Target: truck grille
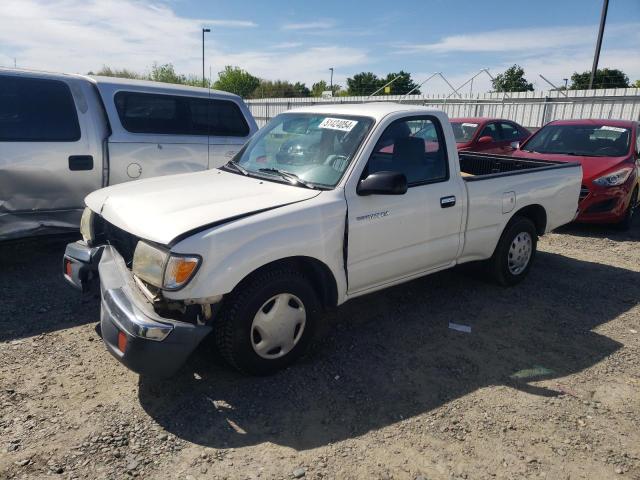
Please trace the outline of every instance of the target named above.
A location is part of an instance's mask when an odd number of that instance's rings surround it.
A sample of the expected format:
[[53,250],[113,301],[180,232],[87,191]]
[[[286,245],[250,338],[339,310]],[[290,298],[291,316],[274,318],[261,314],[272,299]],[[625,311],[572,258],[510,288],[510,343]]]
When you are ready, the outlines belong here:
[[590,192],[587,186],[582,185],[581,188],[579,197],[579,201],[583,201],[589,194]]
[[96,234],[96,240],[100,243],[106,243],[114,247],[123,258],[128,267],[132,266],[134,252],[139,238],[131,234],[108,222],[101,217],[96,216],[96,222],[94,226]]

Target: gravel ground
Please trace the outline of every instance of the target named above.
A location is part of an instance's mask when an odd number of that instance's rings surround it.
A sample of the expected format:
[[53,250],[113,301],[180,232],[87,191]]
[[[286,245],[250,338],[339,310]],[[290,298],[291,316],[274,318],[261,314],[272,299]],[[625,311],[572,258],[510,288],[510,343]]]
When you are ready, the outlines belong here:
[[[405,479],[640,478],[640,220],[630,234],[599,228],[572,226],[542,238],[536,263],[525,283],[509,290],[484,282],[482,272],[472,266],[438,274],[347,303],[330,316],[327,334],[300,363],[272,377],[246,378],[223,365],[208,344],[203,345],[174,379],[159,382],[141,378],[125,369],[107,353],[95,331],[99,310],[97,298],[83,299],[61,279],[61,256],[67,239],[51,238],[0,245],[0,457],[0,478],[150,478],[213,479],[330,478]],[[470,334],[448,329],[449,321],[472,326]]]

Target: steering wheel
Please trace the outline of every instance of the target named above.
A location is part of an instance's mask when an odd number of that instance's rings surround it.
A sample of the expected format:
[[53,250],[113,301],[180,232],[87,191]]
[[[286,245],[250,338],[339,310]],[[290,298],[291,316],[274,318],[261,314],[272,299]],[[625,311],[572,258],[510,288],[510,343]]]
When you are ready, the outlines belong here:
[[595,153],[616,153],[616,148],[612,146],[603,146],[605,147],[600,147],[597,149],[596,149]]
[[323,164],[331,167],[340,172],[348,162],[348,156],[336,154],[333,155],[329,155],[327,159],[325,160]]

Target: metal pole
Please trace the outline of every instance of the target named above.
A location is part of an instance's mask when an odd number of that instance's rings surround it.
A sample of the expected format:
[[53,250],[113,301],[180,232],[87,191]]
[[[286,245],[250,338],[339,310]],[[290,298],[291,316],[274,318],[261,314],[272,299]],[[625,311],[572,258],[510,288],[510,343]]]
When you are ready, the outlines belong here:
[[437,75],[439,74],[439,72],[431,75],[428,78],[418,85],[401,97],[398,101],[399,103],[403,101],[403,99],[419,88],[432,78]]
[[202,85],[204,88],[205,84],[205,33],[212,31],[208,28],[202,28]]
[[541,74],[539,74],[540,78],[541,78],[547,83],[552,86],[554,90],[563,93],[566,98],[567,96],[567,95],[566,91],[563,91],[560,89],[554,84],[549,80]]
[[333,97],[333,77],[334,69],[332,66],[329,70],[331,71],[330,80],[330,89],[332,97]]
[[608,7],[609,0],[603,0],[603,5],[601,13],[600,23],[596,47],[590,80],[589,85],[589,89],[593,89],[594,80],[597,70],[601,48]]
[[389,82],[384,85],[369,95],[369,97],[373,96],[377,93],[379,92],[399,78],[400,78],[400,75],[398,75]]

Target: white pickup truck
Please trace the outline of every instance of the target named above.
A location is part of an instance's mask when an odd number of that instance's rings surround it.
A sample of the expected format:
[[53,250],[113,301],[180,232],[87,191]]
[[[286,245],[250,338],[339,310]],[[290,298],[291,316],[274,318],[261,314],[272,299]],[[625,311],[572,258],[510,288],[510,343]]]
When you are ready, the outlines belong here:
[[169,376],[177,370],[205,336],[212,332],[223,357],[233,366],[250,374],[265,374],[288,365],[306,349],[317,330],[323,312],[350,299],[466,262],[486,260],[490,274],[502,285],[515,285],[527,275],[533,261],[538,236],[572,220],[576,214],[582,175],[580,165],[475,154],[458,154],[451,126],[445,113],[420,107],[386,103],[306,107],[281,114],[258,132],[227,165],[214,170],[156,178],[106,188],[88,195],[80,229],[85,240],[68,245],[63,262],[64,276],[82,290],[99,277],[101,288],[101,334],[109,351],[132,370],[145,374]]

